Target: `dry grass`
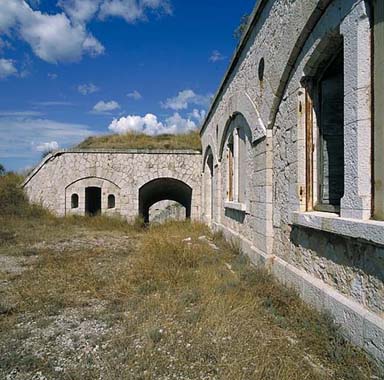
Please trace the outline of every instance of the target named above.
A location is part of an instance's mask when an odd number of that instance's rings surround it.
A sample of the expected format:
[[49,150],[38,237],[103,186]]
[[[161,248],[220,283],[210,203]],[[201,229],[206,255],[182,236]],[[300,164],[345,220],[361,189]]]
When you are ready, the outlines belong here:
[[90,137],[85,140],[75,148],[88,149],[94,148],[103,149],[180,149],[189,149],[201,151],[201,143],[199,133],[196,131],[191,133],[173,135],[167,134],[156,136],[149,136],[144,134],[134,133],[129,133],[122,135],[113,135]]
[[[339,379],[352,380],[382,378],[369,358],[342,339],[336,328],[328,319],[304,305],[296,295],[280,286],[265,272],[252,269],[235,244],[228,244],[218,235],[213,235],[201,224],[175,222],[141,229],[118,220],[102,218],[80,218],[58,219],[48,215],[38,217],[32,216],[2,215],[0,221],[0,378],[10,375],[12,379],[25,380],[34,378],[83,380],[106,379],[213,379],[228,380],[251,379],[302,380]],[[210,245],[213,241],[220,249],[216,250]],[[11,272],[3,269],[13,263]]]

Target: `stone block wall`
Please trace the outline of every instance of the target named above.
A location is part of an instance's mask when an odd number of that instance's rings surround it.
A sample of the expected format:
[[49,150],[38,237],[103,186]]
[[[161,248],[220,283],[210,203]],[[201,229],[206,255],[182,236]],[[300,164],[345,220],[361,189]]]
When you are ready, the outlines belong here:
[[[251,17],[252,21],[236,52],[201,130],[205,174],[207,160],[211,155],[214,165],[212,184],[213,203],[212,217],[208,219],[203,209],[204,219],[231,238],[239,240],[244,250],[255,263],[265,265],[287,286],[294,287],[303,298],[321,310],[332,312],[336,321],[344,325],[346,335],[384,362],[384,319],[384,243],[378,235],[384,235],[384,222],[371,220],[372,180],[371,134],[373,126],[371,112],[372,9],[370,1],[356,0],[305,0],[301,1],[271,0],[260,0]],[[306,116],[305,112],[307,84],[321,70],[326,68],[330,58],[339,51],[341,45],[344,57],[344,122],[345,190],[339,213],[316,212],[306,207]],[[240,207],[228,203],[228,159],[225,152],[230,126],[238,114],[244,117],[249,134],[245,164],[247,173],[246,202]],[[203,174],[203,201],[208,196],[207,176]],[[318,143],[316,118],[314,114],[314,144]],[[376,349],[372,337],[372,331],[378,332]]]
[[[67,151],[57,152],[47,157],[25,181],[24,187],[30,200],[40,204],[61,216],[74,213],[79,214],[85,214],[85,188],[91,186],[102,187],[102,213],[112,214],[116,213],[125,217],[129,220],[133,220],[139,213],[139,191],[142,186],[158,178],[171,178],[182,182],[192,188],[192,201],[191,218],[200,220],[201,188],[201,153],[192,151],[140,151],[130,150],[128,151]],[[115,195],[116,203],[115,208],[108,210],[107,198],[109,194]],[[71,209],[71,196],[75,193],[79,195],[79,208]]]

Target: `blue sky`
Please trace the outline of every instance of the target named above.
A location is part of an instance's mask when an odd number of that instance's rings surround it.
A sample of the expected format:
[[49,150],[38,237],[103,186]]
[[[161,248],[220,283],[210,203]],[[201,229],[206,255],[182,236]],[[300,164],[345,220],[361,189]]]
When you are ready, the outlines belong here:
[[180,133],[197,127],[202,119],[229,63],[237,42],[232,35],[243,14],[250,13],[256,0],[192,0],[0,0],[0,162],[9,170],[22,170],[37,164],[44,150],[70,147],[90,135],[139,131],[154,135],[165,132]]

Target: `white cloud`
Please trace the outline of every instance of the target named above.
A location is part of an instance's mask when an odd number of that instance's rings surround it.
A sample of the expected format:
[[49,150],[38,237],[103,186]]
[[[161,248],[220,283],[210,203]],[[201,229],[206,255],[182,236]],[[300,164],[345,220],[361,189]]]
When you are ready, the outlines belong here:
[[73,22],[81,23],[85,23],[91,20],[95,15],[98,11],[101,0],[59,0],[58,4],[66,13],[70,17]]
[[131,98],[135,100],[139,100],[142,99],[142,95],[136,90],[135,90],[132,92],[127,94],[127,97]]
[[186,90],[180,91],[176,97],[166,99],[166,101],[161,103],[161,106],[166,109],[171,109],[176,111],[186,109],[191,105],[197,105],[207,107],[209,104],[211,99],[211,95],[201,95],[197,94],[192,90],[188,89]]
[[168,0],[86,0],[60,0],[58,4],[66,13],[73,22],[76,23],[85,24],[95,17],[102,19],[109,17],[122,17],[126,22],[131,23],[146,19],[148,11],[155,11],[167,14],[171,14],[172,12],[170,4]]
[[104,113],[112,111],[120,108],[120,106],[117,102],[112,100],[108,102],[100,101],[93,107],[93,112],[96,113]]
[[29,7],[28,5],[19,1],[15,0],[10,0],[6,1],[0,1],[0,32],[5,32],[12,26],[16,23],[17,19],[17,15],[21,8],[23,12],[25,7]]
[[189,116],[197,121],[199,125],[203,122],[206,116],[206,111],[204,110],[193,109],[193,110],[189,115]]
[[218,50],[214,50],[211,54],[210,58],[209,59],[210,62],[215,62],[224,60],[226,57],[221,54]]
[[157,116],[153,114],[146,114],[145,116],[129,115],[125,117],[121,117],[120,119],[114,119],[108,129],[115,133],[122,134],[130,132],[144,133],[149,135],[172,134],[185,133],[193,130],[197,128],[197,126],[195,122],[189,118],[187,119],[183,118],[179,113],[173,113],[175,114],[168,118],[163,122],[159,121]]
[[119,17],[123,18],[126,22],[131,23],[136,22],[140,20],[145,20],[147,11],[156,11],[163,12],[167,14],[171,14],[172,12],[170,4],[168,0],[139,0],[141,1],[133,0],[103,0],[100,8],[99,17],[102,19],[109,17]]
[[50,141],[52,142],[48,142],[42,143],[36,146],[36,150],[39,152],[47,152],[54,151],[59,149],[59,144],[55,141]]
[[87,53],[93,57],[95,57],[104,53],[105,52],[105,48],[93,35],[89,34],[86,38],[83,44],[83,48]]
[[17,70],[14,64],[14,61],[12,60],[1,58],[0,61],[0,79],[3,79],[13,75],[17,75]]
[[44,13],[38,10],[39,0],[0,0],[0,33],[9,36],[17,36],[27,42],[36,56],[49,63],[53,63],[79,61],[85,55],[96,56],[104,53],[105,48],[87,29],[87,23],[96,17],[103,19],[110,17],[120,17],[130,23],[148,19],[146,14],[155,12],[168,14],[172,13],[169,0],[59,0],[58,5],[63,11],[61,13],[51,14]]
[[28,116],[11,116],[7,117],[0,117],[0,159],[10,159],[23,160],[23,164],[33,164],[34,161],[40,159],[40,154],[38,154],[37,148],[47,142],[56,142],[63,147],[67,147],[78,143],[88,136],[96,134],[96,132],[91,130],[88,126],[80,124],[63,123],[48,119]]
[[6,49],[10,49],[12,46],[8,41],[1,38],[0,39],[0,52]]
[[29,44],[34,53],[43,60],[50,63],[56,63],[66,61],[76,61],[81,59],[84,54],[88,54],[92,56],[104,53],[104,48],[98,40],[87,31],[85,25],[72,23],[65,13],[51,14],[45,14],[39,11],[33,9],[23,0],[9,0],[0,2],[0,32],[5,33],[14,32]]
[[92,84],[94,83],[90,83],[88,84],[82,84],[78,86],[78,92],[82,94],[82,95],[86,95],[94,93],[100,90],[99,89],[96,85]]
[[166,131],[163,133],[185,133],[193,130],[197,128],[197,126],[195,122],[188,118],[188,119],[183,118],[180,114],[176,112],[174,115],[166,119]]
[[47,75],[49,79],[54,80],[58,78],[58,75],[55,73],[48,73]]

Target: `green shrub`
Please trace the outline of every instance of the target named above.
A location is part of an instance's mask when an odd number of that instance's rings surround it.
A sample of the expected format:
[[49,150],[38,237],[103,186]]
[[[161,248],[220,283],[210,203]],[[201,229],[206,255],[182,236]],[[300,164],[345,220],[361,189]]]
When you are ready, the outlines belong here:
[[37,205],[30,205],[22,187],[21,186],[23,178],[22,176],[12,173],[8,173],[5,175],[0,177],[0,216],[19,216],[40,217],[47,214],[47,212]]
[[23,179],[15,174],[11,173],[4,176],[0,177],[0,213],[4,215],[17,215],[23,212],[28,205],[28,203],[24,193],[20,185]]

